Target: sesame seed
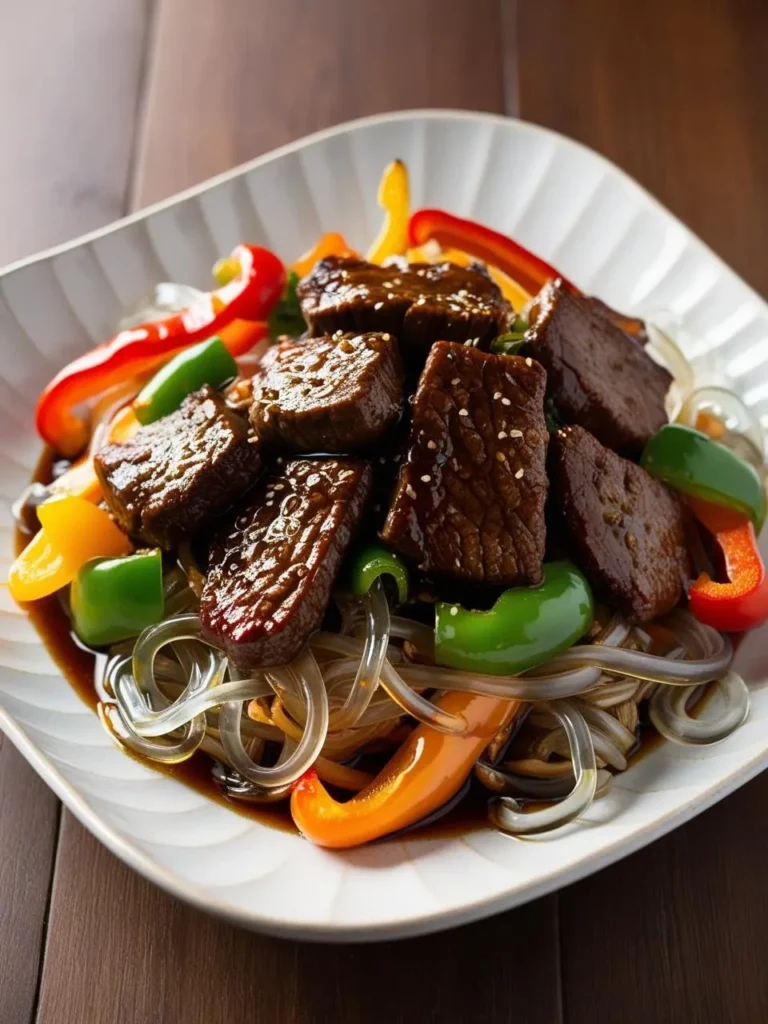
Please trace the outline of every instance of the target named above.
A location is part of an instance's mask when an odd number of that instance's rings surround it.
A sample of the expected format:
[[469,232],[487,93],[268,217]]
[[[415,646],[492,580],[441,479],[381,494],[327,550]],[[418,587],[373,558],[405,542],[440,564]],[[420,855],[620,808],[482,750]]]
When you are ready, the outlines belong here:
[[516,438],[518,437],[522,437],[523,435],[522,431],[517,429],[514,429],[510,431],[510,437]]
[[[275,483],[273,489],[275,491],[280,491],[284,489],[285,485],[282,483]],[[283,460],[279,460],[277,461],[281,461]]]
[[389,341],[391,337],[389,333],[385,333],[383,334],[382,335],[382,339],[385,341]]
[[520,479],[523,477],[524,473],[524,468],[520,468],[520,469],[516,471],[514,475],[516,479]]
[[506,431],[500,431],[497,436],[499,440],[503,440],[504,439],[508,436]]
[[382,308],[384,304],[382,300],[374,305],[374,310],[378,310]]
[[511,402],[507,397],[503,397],[501,401],[504,406],[510,406]]
[[376,512],[380,512],[382,507],[380,503],[374,506],[374,511]]
[[475,346],[479,345],[480,341],[480,337],[477,337],[473,340],[472,344]]
[[402,284],[402,281],[400,277],[397,277],[393,279],[393,284],[398,285]]
[[431,480],[431,476],[428,474],[423,474],[420,479],[424,483],[429,483]]
[[393,287],[392,286],[392,282],[388,281],[384,281],[383,283],[382,281],[382,287],[389,288]]
[[454,616],[458,614],[458,607],[456,606],[452,606],[450,610],[450,615]]
[[427,446],[430,450],[435,450],[437,447],[436,443],[432,440],[428,441]]
[[533,361],[531,357],[527,357],[525,361],[526,361],[526,365],[531,368],[533,364]]
[[416,493],[412,486],[409,483],[406,487],[406,493],[410,498],[415,499],[416,497]]
[[[283,465],[285,461],[283,457],[278,457],[275,462],[279,465]],[[276,484],[275,489],[279,489],[277,485]],[[279,485],[282,486],[284,485]]]
[[387,296],[388,299],[391,300],[395,298],[395,294],[393,292],[389,292]]
[[265,494],[266,499],[270,499],[274,498],[274,491],[269,491]]
[[396,454],[393,458],[393,463],[397,463],[401,460],[401,456],[400,454]]
[[386,463],[386,461],[387,461],[385,456],[379,456],[379,460],[378,460],[382,465]]
[[272,501],[267,501],[266,504],[267,507],[272,507],[274,504],[274,502]]
[[454,386],[458,385],[460,382],[460,378],[456,377],[451,380],[451,385]]
[[497,461],[501,462],[505,462],[506,460],[506,456],[503,452],[497,451],[496,456]]
[[469,414],[467,409],[460,409],[459,412],[459,416],[462,416],[467,417]]
[[496,400],[500,399],[502,396],[501,392],[497,391],[493,394],[493,399]]
[[456,304],[452,303],[450,305],[451,310],[456,312],[460,311],[460,306]]

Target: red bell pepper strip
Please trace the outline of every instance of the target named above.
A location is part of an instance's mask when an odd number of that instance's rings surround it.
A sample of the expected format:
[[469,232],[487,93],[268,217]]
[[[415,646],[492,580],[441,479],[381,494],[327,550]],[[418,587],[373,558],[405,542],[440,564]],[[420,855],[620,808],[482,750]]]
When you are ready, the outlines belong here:
[[[189,345],[220,333],[227,344],[225,328],[234,321],[263,321],[282,295],[286,278],[285,267],[271,251],[256,246],[238,245],[232,253],[240,268],[238,275],[225,285],[203,296],[187,309],[160,322],[146,324],[124,331],[70,363],[46,387],[39,399],[36,412],[36,426],[41,437],[58,452],[70,456],[77,454],[86,444],[88,435],[87,425],[73,410],[79,404],[123,379],[150,371]],[[227,345],[233,355],[243,354],[237,346],[248,339],[252,345],[257,339],[247,332],[236,335],[235,346]]]
[[689,498],[688,501],[696,516],[715,538],[723,554],[728,583],[714,582],[707,573],[702,573],[692,585],[688,594],[691,611],[701,622],[723,631],[738,632],[756,627],[768,618],[768,582],[763,561],[759,551],[752,522],[744,515],[700,499]]
[[499,269],[521,285],[528,293],[537,294],[548,280],[559,278],[572,287],[559,271],[511,239],[489,228],[438,209],[421,209],[412,214],[408,226],[410,246],[420,246],[431,240],[437,241],[442,247],[459,249]]

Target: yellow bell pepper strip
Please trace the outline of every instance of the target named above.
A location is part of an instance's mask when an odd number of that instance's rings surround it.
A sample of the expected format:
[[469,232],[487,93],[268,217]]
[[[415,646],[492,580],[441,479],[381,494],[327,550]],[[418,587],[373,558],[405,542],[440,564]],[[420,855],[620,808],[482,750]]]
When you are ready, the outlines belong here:
[[39,506],[37,515],[43,527],[13,563],[9,575],[9,590],[17,602],[29,602],[48,596],[72,581],[78,570],[89,560],[96,557],[125,555],[131,552],[132,546],[126,535],[119,529],[106,511],[81,497],[65,495],[51,498]]
[[285,283],[285,268],[274,254],[260,247],[239,245],[231,256],[238,261],[240,270],[237,277],[215,291],[203,295],[187,309],[162,321],[147,323],[124,331],[70,363],[45,388],[37,403],[36,422],[38,433],[51,447],[65,455],[74,455],[83,449],[88,439],[87,423],[75,412],[77,406],[121,381],[155,369],[183,348],[217,334],[226,342],[222,329],[234,320],[263,321],[281,297]]
[[758,548],[753,524],[744,514],[697,498],[689,498],[688,502],[696,516],[714,537],[723,555],[728,582],[714,582],[707,573],[702,573],[692,585],[688,595],[691,611],[702,622],[722,631],[739,632],[761,625],[768,617],[768,582],[763,561]]
[[408,173],[405,164],[400,160],[395,160],[387,166],[380,182],[378,193],[378,203],[385,211],[385,218],[379,234],[369,250],[367,258],[370,263],[382,264],[392,256],[405,254],[408,244],[409,194]]
[[535,294],[552,278],[561,278],[565,283],[569,284],[559,271],[511,239],[498,232],[472,221],[464,219],[438,209],[421,209],[411,215],[408,228],[409,241],[412,246],[422,245],[434,238],[443,247],[454,247],[462,250],[498,269],[520,284],[528,293]]
[[301,278],[311,272],[317,262],[329,256],[352,257],[357,257],[358,253],[347,244],[343,236],[337,232],[327,232],[321,236],[317,243],[292,264],[290,269]]
[[291,795],[291,811],[295,824],[310,841],[327,848],[345,848],[360,845],[411,825],[442,806],[459,790],[483,751],[496,733],[511,721],[523,705],[516,701],[507,701],[459,692],[449,692],[435,701],[444,712],[464,716],[467,728],[462,734],[444,734],[424,724],[416,727],[375,780],[347,802],[341,803],[332,798],[312,769],[297,782]]

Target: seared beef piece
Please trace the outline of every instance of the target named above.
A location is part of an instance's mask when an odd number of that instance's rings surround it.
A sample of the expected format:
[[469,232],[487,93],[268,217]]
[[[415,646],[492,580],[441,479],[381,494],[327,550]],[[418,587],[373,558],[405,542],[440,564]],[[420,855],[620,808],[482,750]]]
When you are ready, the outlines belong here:
[[550,476],[554,508],[563,518],[569,544],[569,554],[585,573],[598,597],[621,612],[632,622],[645,622],[668,611],[678,603],[683,592],[683,582],[691,576],[691,566],[685,543],[685,523],[683,507],[676,495],[642,468],[602,446],[589,432],[578,426],[564,428],[552,436],[550,448]]
[[263,440],[305,452],[343,452],[364,447],[377,439],[398,416],[402,398],[402,368],[397,344],[392,335],[371,333],[360,335],[337,335],[275,345],[267,353],[253,381],[253,402],[250,415],[254,429]]
[[318,263],[310,274],[299,283],[298,292],[304,315],[314,335],[338,331],[377,331],[391,333],[398,339],[405,359],[414,352],[423,354],[436,340],[474,341],[477,348],[486,348],[497,335],[505,330],[509,314],[509,306],[497,285],[483,272],[445,262],[440,264],[402,264],[382,267],[356,258],[328,257]]
[[287,462],[278,473],[266,477],[223,535],[211,546],[208,575],[201,596],[201,619],[204,635],[225,651],[237,667],[244,670],[288,663],[299,653],[311,633],[319,627],[330,599],[332,586],[349,543],[357,527],[371,486],[371,466],[359,461],[307,459]]
[[431,350],[412,404],[412,425],[408,458],[401,468],[382,537],[400,553],[418,562],[422,570],[445,573],[472,581],[503,585],[540,583],[545,540],[544,508],[547,489],[545,462],[548,437],[543,408],[546,375],[541,366],[530,358],[489,354],[457,344],[438,342]]
[[108,508],[122,529],[131,536],[145,543],[170,549],[182,538],[192,533],[207,519],[225,510],[255,481],[262,468],[261,446],[248,440],[246,420],[228,407],[223,398],[208,385],[186,397],[177,411],[139,429],[131,440],[104,446],[93,460]]
[[531,327],[526,337],[528,351],[543,364],[547,372],[547,393],[562,421],[581,425],[589,430],[604,444],[629,457],[638,457],[646,442],[667,420],[664,407],[664,399],[672,379],[669,373],[652,361],[641,345],[622,330],[604,311],[602,304],[570,290],[560,280],[548,282],[531,309]]

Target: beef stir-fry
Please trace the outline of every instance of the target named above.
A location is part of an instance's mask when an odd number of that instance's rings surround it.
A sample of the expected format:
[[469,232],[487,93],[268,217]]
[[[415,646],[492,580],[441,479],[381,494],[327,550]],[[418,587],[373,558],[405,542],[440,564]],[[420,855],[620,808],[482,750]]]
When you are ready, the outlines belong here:
[[[63,369],[40,396],[37,430],[70,468],[31,492],[19,515],[31,538],[9,574],[11,593],[23,603],[60,592],[79,643],[105,655],[99,687],[104,715],[122,744],[157,762],[176,763],[205,750],[228,797],[253,803],[285,800],[305,837],[330,848],[357,845],[417,824],[470,790],[489,791],[490,821],[513,835],[544,831],[574,819],[625,767],[648,720],[667,738],[684,743],[694,734],[689,711],[708,684],[725,692],[727,715],[695,724],[695,743],[718,740],[738,726],[748,711],[748,693],[731,664],[730,635],[768,619],[768,584],[755,539],[765,515],[762,454],[715,409],[685,394],[681,423],[665,358],[674,344],[651,325],[585,294],[553,267],[492,230],[434,209],[409,212],[402,192],[366,258],[333,233],[290,268],[265,249],[243,244],[213,269],[218,287],[182,313],[132,328]],[[386,201],[408,177],[398,162],[387,169]],[[526,812],[527,799],[551,804]]]

